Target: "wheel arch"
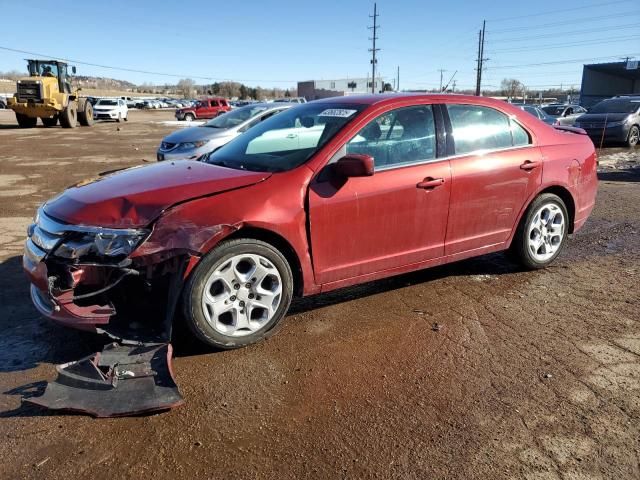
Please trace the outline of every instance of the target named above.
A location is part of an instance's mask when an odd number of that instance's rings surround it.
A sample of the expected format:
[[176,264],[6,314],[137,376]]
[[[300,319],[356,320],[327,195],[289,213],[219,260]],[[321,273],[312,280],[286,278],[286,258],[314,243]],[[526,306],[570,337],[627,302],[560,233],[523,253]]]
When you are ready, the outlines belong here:
[[574,229],[575,216],[576,210],[576,204],[572,194],[568,189],[562,186],[558,185],[553,185],[545,188],[536,194],[531,200],[529,204],[537,197],[542,194],[549,193],[554,194],[561,198],[566,206],[569,217],[569,233],[573,233]]
[[269,244],[280,251],[290,265],[294,282],[294,296],[302,296],[303,292],[304,283],[301,263],[295,250],[291,244],[281,235],[270,230],[258,227],[250,226],[243,226],[226,237],[222,240],[245,238],[259,240]]
[[533,201],[539,196],[546,193],[551,193],[556,195],[562,199],[565,204],[569,218],[569,228],[568,233],[573,233],[575,220],[576,207],[576,203],[573,195],[567,187],[562,185],[555,184],[553,185],[546,185],[530,197],[521,211],[513,227],[512,232],[508,241],[507,247],[510,247],[519,226]]

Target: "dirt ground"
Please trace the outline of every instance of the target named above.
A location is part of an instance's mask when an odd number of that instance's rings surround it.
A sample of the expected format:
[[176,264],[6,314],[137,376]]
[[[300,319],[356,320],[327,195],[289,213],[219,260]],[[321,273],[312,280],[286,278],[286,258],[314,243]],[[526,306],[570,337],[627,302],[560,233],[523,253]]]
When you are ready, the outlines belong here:
[[153,122],[172,119],[169,112],[132,112],[129,123],[101,123],[92,128],[16,130],[11,113],[0,110],[0,479],[168,478],[180,479],[277,478],[640,479],[640,234],[640,167],[640,150],[604,149],[601,153],[601,180],[597,207],[584,229],[573,237],[555,265],[543,271],[523,272],[500,253],[298,301],[278,334],[266,342],[240,350],[213,353],[186,339],[176,341],[175,374],[187,404],[170,412],[144,417],[98,420],[79,415],[52,414],[21,404],[21,398],[42,389],[42,380],[55,378],[54,365],[79,358],[99,348],[106,340],[58,327],[40,318],[29,302],[27,283],[21,271],[20,256],[26,228],[37,205],[71,184],[100,172],[155,160],[155,149],[163,135],[176,128]]

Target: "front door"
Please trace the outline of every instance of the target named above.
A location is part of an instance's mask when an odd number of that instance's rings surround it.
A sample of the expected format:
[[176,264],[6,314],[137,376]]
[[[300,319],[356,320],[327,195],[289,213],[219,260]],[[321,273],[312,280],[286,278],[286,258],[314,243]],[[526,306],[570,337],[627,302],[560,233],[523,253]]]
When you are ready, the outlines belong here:
[[320,177],[310,185],[309,210],[312,255],[316,282],[325,284],[421,262],[443,256],[451,183],[449,160],[436,158],[436,132],[433,110],[429,104],[392,110],[378,117],[366,126],[346,144],[342,152],[371,155],[375,162],[375,174],[369,177],[350,178],[345,181]]
[[533,145],[531,136],[522,126],[501,112],[487,107],[471,105],[447,105],[446,111],[450,120],[450,135],[455,145],[455,155],[451,159],[452,179],[450,211],[446,240],[446,254],[449,255],[476,250],[505,242],[509,237],[522,207],[531,194],[535,192],[542,179],[542,157],[539,148]]

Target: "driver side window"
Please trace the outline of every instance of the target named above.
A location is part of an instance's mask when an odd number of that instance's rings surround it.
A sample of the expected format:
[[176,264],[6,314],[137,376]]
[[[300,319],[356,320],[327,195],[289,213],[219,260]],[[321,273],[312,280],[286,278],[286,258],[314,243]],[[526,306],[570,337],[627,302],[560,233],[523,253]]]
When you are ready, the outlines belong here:
[[386,168],[407,165],[436,158],[436,133],[432,105],[420,105],[394,110],[383,114],[370,122],[348,142],[346,146],[347,154],[364,154],[373,157],[376,168]]

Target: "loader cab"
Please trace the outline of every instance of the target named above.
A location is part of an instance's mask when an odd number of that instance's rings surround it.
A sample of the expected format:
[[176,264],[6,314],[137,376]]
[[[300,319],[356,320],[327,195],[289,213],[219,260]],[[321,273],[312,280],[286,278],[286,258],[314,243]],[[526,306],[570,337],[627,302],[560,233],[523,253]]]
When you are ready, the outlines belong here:
[[[71,78],[68,71],[68,66],[65,62],[46,60],[28,60],[28,65],[29,75],[32,77],[57,78],[59,91],[64,93],[71,94]],[[73,73],[75,73],[75,67],[71,67]]]

